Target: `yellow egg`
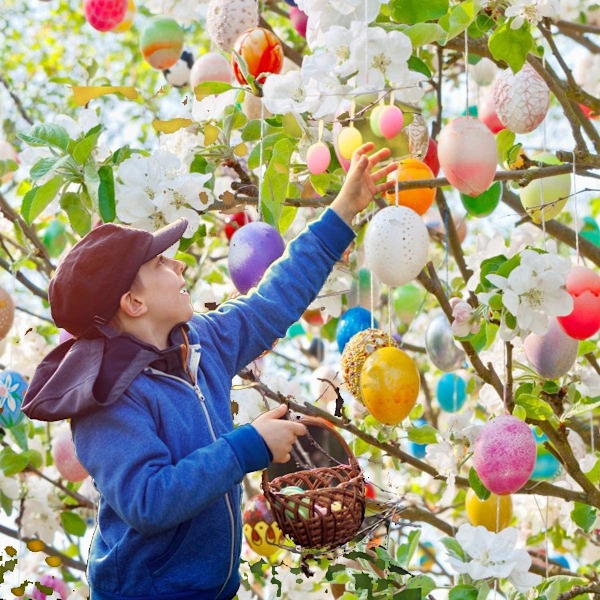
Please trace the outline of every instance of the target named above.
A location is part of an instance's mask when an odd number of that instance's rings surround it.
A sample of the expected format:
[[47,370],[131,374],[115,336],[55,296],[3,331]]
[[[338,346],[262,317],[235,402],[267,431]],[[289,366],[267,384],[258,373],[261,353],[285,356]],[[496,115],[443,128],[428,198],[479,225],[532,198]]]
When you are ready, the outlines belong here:
[[469,489],[466,494],[465,505],[467,517],[470,523],[474,526],[482,526],[489,530],[497,533],[508,526],[512,517],[512,500],[510,495],[498,496],[492,493],[488,499],[481,501],[473,490]]
[[110,31],[117,33],[122,33],[128,31],[131,27],[135,16],[136,10],[135,5],[133,0],[128,0],[128,5],[126,13],[124,19]]
[[396,425],[406,418],[414,406],[416,402],[420,386],[420,377],[417,367],[409,356],[400,349],[392,347],[385,347],[375,351],[367,358],[362,368],[360,384],[362,397],[365,405],[373,416],[380,422],[387,425]]
[[344,127],[340,132],[337,141],[339,151],[343,158],[350,160],[355,150],[363,143],[360,131],[354,127]]

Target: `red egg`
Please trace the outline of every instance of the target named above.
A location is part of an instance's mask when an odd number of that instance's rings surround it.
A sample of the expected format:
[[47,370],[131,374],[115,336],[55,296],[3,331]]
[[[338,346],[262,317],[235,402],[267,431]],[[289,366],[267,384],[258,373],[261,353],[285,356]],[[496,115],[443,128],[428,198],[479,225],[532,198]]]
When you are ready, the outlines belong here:
[[105,32],[111,30],[123,21],[127,12],[128,0],[84,0],[83,7],[85,18],[92,27],[99,31]]
[[231,238],[236,231],[248,223],[252,222],[252,219],[248,213],[242,211],[226,216],[226,223],[224,229],[225,234],[228,240],[231,240]]
[[492,95],[486,95],[478,109],[478,117],[488,128],[492,134],[495,134],[507,128],[505,126],[500,120],[498,116],[494,104]]
[[[267,74],[280,72],[283,66],[284,53],[282,44],[275,34],[265,28],[255,27],[244,32],[235,42],[233,49],[245,62],[248,73],[254,77],[258,83],[264,83]],[[232,52],[232,64],[235,77],[240,84],[245,85],[247,82],[240,67],[236,54]]]
[[556,317],[561,327],[570,337],[581,340],[591,337],[600,330],[600,276],[590,269],[582,266],[573,266],[567,276],[566,289],[573,298],[574,302],[573,310],[568,316]]
[[375,488],[373,484],[367,481],[365,481],[365,497],[371,499],[375,499],[376,497],[376,493]]
[[437,143],[431,138],[429,138],[427,151],[423,159],[422,159],[424,163],[428,165],[432,172],[435,177],[439,175],[440,166],[437,153]]

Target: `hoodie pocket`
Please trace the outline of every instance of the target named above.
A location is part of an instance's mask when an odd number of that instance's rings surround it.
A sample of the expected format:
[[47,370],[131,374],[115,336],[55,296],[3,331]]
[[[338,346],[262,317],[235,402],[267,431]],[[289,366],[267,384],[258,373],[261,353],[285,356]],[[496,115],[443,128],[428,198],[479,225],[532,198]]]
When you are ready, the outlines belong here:
[[159,569],[180,549],[189,530],[192,522],[192,520],[188,520],[178,526],[174,536],[171,542],[168,546],[166,550],[157,557],[149,561],[148,565],[153,572]]

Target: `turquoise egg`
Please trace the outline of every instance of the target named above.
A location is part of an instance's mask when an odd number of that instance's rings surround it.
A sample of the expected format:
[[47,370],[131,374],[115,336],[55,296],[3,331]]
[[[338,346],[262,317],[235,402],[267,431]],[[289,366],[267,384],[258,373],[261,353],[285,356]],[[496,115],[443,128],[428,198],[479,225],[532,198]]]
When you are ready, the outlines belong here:
[[[426,453],[426,448],[428,444],[421,444],[413,441],[409,441],[409,452],[416,458],[421,459],[425,457]],[[414,421],[414,425],[417,427],[421,427],[427,423],[426,419],[419,418]]]
[[555,478],[560,472],[562,467],[560,463],[552,453],[545,448],[544,443],[547,439],[545,434],[538,435],[533,428],[534,439],[535,438],[537,446],[537,452],[534,470],[531,476],[531,479],[542,480],[550,480]]
[[453,373],[446,373],[439,379],[437,387],[437,398],[441,408],[447,412],[456,412],[462,408],[466,400],[466,383],[463,378]]

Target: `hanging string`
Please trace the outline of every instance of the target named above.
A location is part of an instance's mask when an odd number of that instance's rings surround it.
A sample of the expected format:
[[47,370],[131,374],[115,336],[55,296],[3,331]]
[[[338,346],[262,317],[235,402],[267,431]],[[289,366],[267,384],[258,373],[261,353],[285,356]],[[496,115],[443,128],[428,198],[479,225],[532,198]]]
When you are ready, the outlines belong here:
[[388,343],[391,347],[392,343],[392,305],[392,287],[388,285]]
[[466,105],[465,108],[465,114],[468,118],[469,114],[469,73],[468,50],[468,36],[467,29],[465,29],[464,34],[464,38],[465,46],[464,50],[465,72],[465,89],[466,87],[465,100]]
[[575,233],[576,251],[576,264],[579,265],[581,260],[580,256],[579,239],[580,238],[579,231],[578,203],[577,195],[576,168],[576,159],[575,152],[573,152],[573,161],[572,165],[573,181],[574,212],[574,217],[575,221],[574,226]]
[[369,271],[370,275],[370,317],[371,323],[370,325],[371,329],[375,329],[374,316],[374,302],[375,304],[374,296],[375,298],[374,289],[374,275],[372,271]]

